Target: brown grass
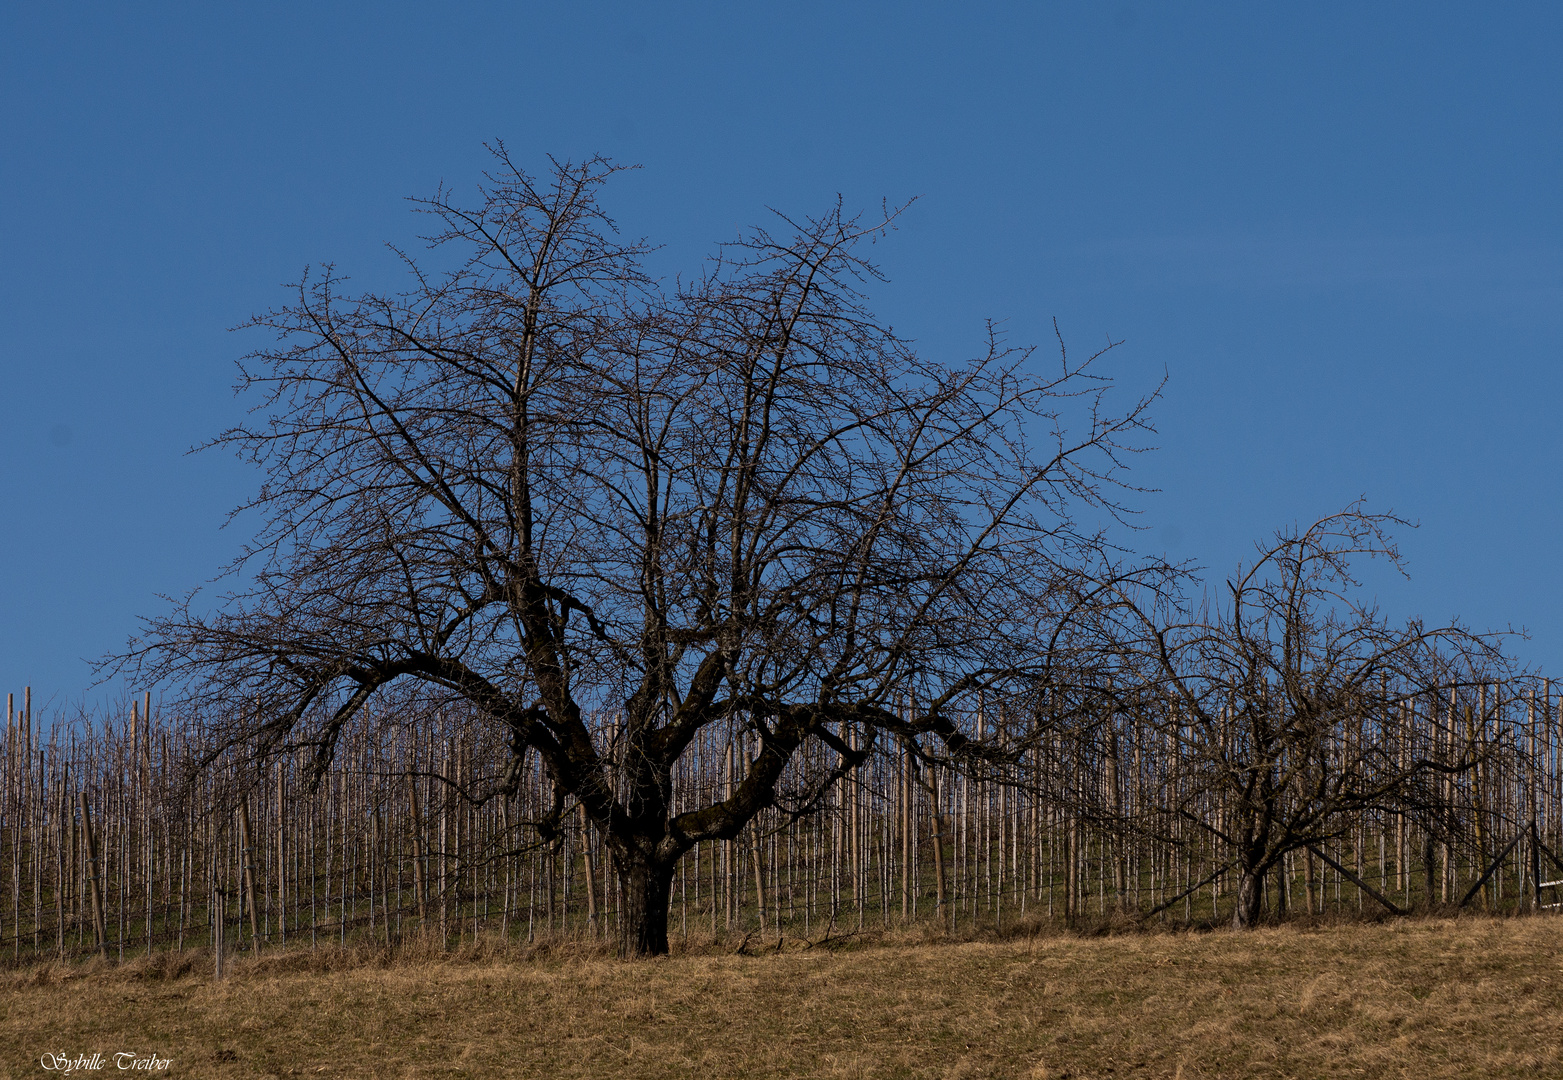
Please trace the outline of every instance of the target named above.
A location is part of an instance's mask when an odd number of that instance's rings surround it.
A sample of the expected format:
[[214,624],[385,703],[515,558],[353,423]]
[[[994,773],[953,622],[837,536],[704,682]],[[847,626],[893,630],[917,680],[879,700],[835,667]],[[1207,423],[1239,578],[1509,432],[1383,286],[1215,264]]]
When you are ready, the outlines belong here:
[[305,1076],[450,1077],[1324,1077],[1447,1077],[1563,1074],[1563,978],[1556,918],[1450,919],[1212,932],[1062,936],[970,943],[885,943],[740,955],[710,951],[627,965],[568,945],[521,959],[473,949],[452,956],[324,951],[238,959],[225,983],[212,984],[206,956],[194,954],[113,966],[46,967],[0,976],[0,1072],[40,1076],[40,1054],[153,1050],[174,1063],[163,1075],[202,1077]]

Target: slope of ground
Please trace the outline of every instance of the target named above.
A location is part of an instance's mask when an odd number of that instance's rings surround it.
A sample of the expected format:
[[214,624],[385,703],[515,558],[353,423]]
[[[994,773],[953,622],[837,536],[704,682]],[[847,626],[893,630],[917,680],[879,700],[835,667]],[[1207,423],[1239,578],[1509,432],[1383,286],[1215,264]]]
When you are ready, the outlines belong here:
[[1418,1077],[1563,1075],[1563,921],[1542,917],[1493,921],[1474,918],[1232,932],[1051,936],[996,942],[795,947],[756,955],[694,954],[627,964],[596,956],[390,958],[323,952],[235,960],[225,981],[214,985],[204,957],[163,958],[120,966],[50,967],[5,975],[0,1018],[0,1073],[39,1076],[46,1064],[102,1054],[100,1076],[116,1072],[117,1051],[172,1061],[160,1076],[586,1077],[1159,1077],[1322,1076]]

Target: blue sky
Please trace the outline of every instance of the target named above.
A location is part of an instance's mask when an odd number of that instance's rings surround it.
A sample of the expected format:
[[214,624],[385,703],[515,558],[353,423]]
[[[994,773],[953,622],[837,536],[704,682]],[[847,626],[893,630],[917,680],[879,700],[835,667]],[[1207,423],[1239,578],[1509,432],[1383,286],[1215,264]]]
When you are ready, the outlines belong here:
[[1075,350],[1122,338],[1110,369],[1130,393],[1168,377],[1155,452],[1137,463],[1142,549],[1202,563],[1218,581],[1273,528],[1333,511],[1360,496],[1421,523],[1401,538],[1411,582],[1373,575],[1386,611],[1531,631],[1515,651],[1552,672],[1563,662],[1563,571],[1559,567],[1559,340],[1563,325],[1562,9],[1555,5],[962,4],[322,5],[7,5],[0,17],[0,403],[0,693],[31,683],[40,702],[102,696],[84,660],[118,647],[160,600],[207,580],[239,547],[246,525],[220,526],[257,478],[231,456],[185,453],[242,416],[232,361],[261,342],[226,329],[287,298],[281,286],[309,264],[331,260],[366,288],[397,283],[385,242],[411,243],[419,229],[404,200],[445,183],[470,192],[495,137],[528,165],[597,152],[645,166],[606,193],[622,228],[663,244],[662,269],[686,268],[772,207],[794,214],[920,197],[878,255],[891,281],[874,292],[874,307],[929,355],[963,358],[979,347],[985,318],[1002,319],[1010,342],[1050,342],[1053,317]]

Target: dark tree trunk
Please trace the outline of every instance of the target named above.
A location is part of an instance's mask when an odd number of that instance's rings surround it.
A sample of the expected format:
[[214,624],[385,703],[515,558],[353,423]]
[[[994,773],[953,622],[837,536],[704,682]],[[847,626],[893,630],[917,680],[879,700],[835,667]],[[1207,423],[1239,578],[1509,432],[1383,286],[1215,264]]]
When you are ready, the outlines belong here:
[[1236,929],[1247,929],[1257,925],[1261,914],[1263,897],[1262,889],[1264,870],[1245,866],[1241,871],[1237,887],[1232,925]]
[[629,851],[614,851],[615,866],[622,893],[622,911],[619,926],[619,956],[626,958],[667,955],[668,951],[667,921],[674,864],[658,862],[633,849]]

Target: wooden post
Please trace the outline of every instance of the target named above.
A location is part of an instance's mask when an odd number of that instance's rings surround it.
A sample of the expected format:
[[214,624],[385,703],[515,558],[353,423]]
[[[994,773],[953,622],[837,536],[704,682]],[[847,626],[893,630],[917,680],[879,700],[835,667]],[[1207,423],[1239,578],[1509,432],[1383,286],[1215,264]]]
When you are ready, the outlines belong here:
[[449,781],[451,777],[451,745],[447,738],[443,751],[439,775],[441,779],[439,829],[439,864],[438,883],[440,906],[440,931],[442,952],[449,947],[448,933],[450,910],[449,874],[450,870],[450,800]]
[[903,741],[901,750],[898,789],[899,803],[898,812],[901,847],[901,899],[903,924],[908,921],[911,913],[912,894],[910,784],[910,752]]
[[214,981],[220,982],[224,977],[224,957],[225,945],[224,916],[221,889],[219,889],[214,873],[209,902],[209,909],[211,916],[214,959]]
[[251,859],[252,855],[251,829],[247,798],[240,800],[237,813],[239,830],[241,883],[243,889],[244,901],[247,906],[252,935],[252,949],[258,954],[261,948],[254,885],[254,871]]
[[501,828],[501,840],[500,849],[505,852],[503,865],[504,873],[504,887],[501,920],[501,941],[508,946],[509,938],[510,907],[512,900],[513,868],[513,858],[509,853],[511,846],[508,809],[509,797],[505,796],[500,800]]
[[20,886],[22,870],[21,860],[23,799],[20,769],[25,763],[25,713],[20,716],[8,742],[6,758],[7,774],[5,786],[5,800],[11,817],[12,877],[12,918],[13,960],[19,960],[21,939],[20,926]]
[[[65,900],[66,894],[67,868],[70,864],[68,854],[67,826],[63,819],[69,816],[69,808],[64,796],[68,779],[68,766],[55,774],[56,791],[54,803],[56,854],[55,863],[55,904],[59,959],[63,961],[65,954],[65,923],[66,913]],[[58,770],[58,756],[56,743],[56,767]]]
[[96,841],[91,825],[89,806],[85,789],[79,793],[79,802],[87,860],[93,923],[98,948],[102,956],[107,957],[105,920],[99,878],[99,868]]
[[754,875],[760,934],[764,935],[766,929],[765,906],[765,894],[762,867],[761,842],[759,823],[757,817],[751,824],[751,858]]
[[410,802],[414,852],[413,867],[415,900],[420,922],[420,929],[426,928],[427,922],[426,889],[424,865],[425,857],[416,777],[409,772],[407,778]]
[[938,776],[936,767],[930,766],[928,770],[928,789],[932,805],[933,842],[936,882],[936,899],[937,913],[947,931],[953,930],[953,918],[947,895],[944,841],[946,829],[946,821],[940,805]]
[[[734,859],[736,847],[734,840],[723,840],[722,844],[724,907],[724,923],[726,928],[730,930],[735,916]],[[723,790],[723,800],[731,800],[734,786],[734,749],[731,733],[725,749],[725,782]]]
[[[1482,864],[1487,864],[1488,848],[1484,819],[1486,812],[1485,794],[1481,764],[1472,772],[1475,792],[1473,821],[1479,858]],[[1483,740],[1479,741],[1475,713],[1472,705],[1467,703],[1465,710],[1465,721],[1469,754],[1480,754]],[[1481,894],[1484,910],[1490,910],[1488,894],[1484,889]],[[1483,734],[1485,733],[1485,714],[1482,718]],[[1482,689],[1485,701],[1485,685]]]
[[283,762],[279,761],[276,767],[276,800],[275,804],[276,826],[276,852],[277,868],[275,874],[278,903],[278,931],[279,943],[286,943],[287,899],[287,882],[285,808],[285,775]]
[[584,858],[588,912],[588,939],[594,939],[600,935],[599,916],[596,888],[594,865],[590,842],[589,822],[585,806],[580,803],[579,812],[581,844]]
[[1538,827],[1536,821],[1533,817],[1529,827],[1529,854],[1532,891],[1532,911],[1541,911],[1541,900],[1539,890],[1541,883],[1541,874]]
[[[852,837],[852,906],[858,909],[858,931],[863,927],[863,887],[867,879],[867,873],[863,865],[863,854],[860,831],[863,826],[861,819],[861,806],[863,802],[863,786],[858,781],[858,770],[862,766],[854,766],[847,778],[847,790],[852,798],[852,819],[849,823]],[[777,887],[775,852],[771,855],[772,884],[777,898],[777,942],[782,938],[782,893]],[[847,731],[847,745],[857,750],[860,740],[857,731]]]
[[154,834],[152,827],[152,785],[151,752],[152,736],[150,692],[145,692],[142,718],[143,724],[141,766],[141,792],[140,807],[143,825],[143,844],[145,856],[145,904],[147,947],[147,957],[151,957],[153,949],[153,928],[155,855]]

